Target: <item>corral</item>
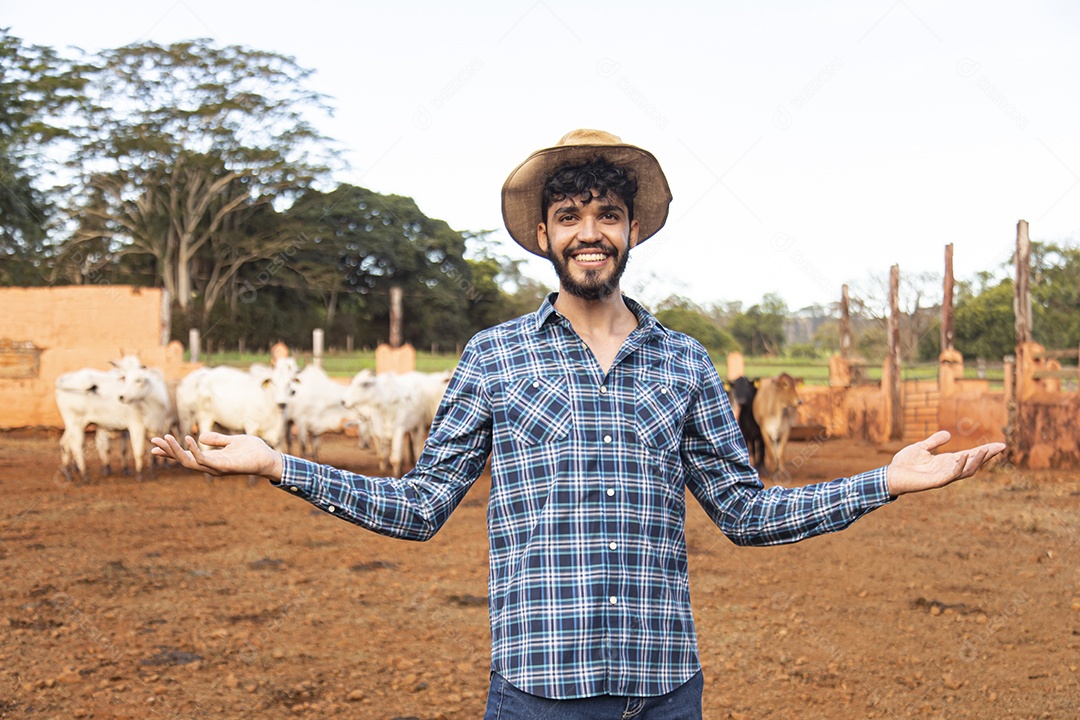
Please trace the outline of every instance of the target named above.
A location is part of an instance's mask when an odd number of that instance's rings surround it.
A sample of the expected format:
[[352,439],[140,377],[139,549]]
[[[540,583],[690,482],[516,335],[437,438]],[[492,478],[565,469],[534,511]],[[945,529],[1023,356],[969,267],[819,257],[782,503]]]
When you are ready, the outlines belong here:
[[[194,474],[171,470],[144,484],[125,477],[70,486],[54,477],[58,433],[26,430],[4,433],[0,450],[0,572],[5,579],[0,596],[0,717],[189,718],[242,717],[479,718],[483,710],[489,654],[486,599],[486,474],[435,539],[422,545],[387,539],[341,522],[273,488],[230,477],[208,483]],[[688,503],[688,537],[695,612],[706,679],[705,718],[1066,718],[1080,705],[1080,565],[1077,561],[1080,480],[1072,473],[1001,468],[937,492],[906,497],[862,519],[843,533],[780,548],[738,549],[721,536],[692,499]],[[793,483],[811,482],[886,464],[890,451],[857,439],[791,443]],[[324,446],[325,461],[361,471],[374,471],[374,457],[340,436]]]
[[[161,345],[168,320],[161,291],[90,287],[0,291],[8,312],[1,319],[0,427],[17,428],[0,434],[0,574],[1,718],[64,717],[127,718],[259,717],[472,718],[481,716],[488,679],[486,473],[435,540],[422,546],[384,538],[347,525],[279,491],[230,478],[207,483],[188,472],[168,471],[144,483],[123,477],[74,486],[56,472],[59,436],[50,386],[58,373],[134,350],[174,381],[188,371],[179,344]],[[941,426],[954,432],[954,448],[1000,439],[1013,427],[1013,461],[939,492],[906,498],[877,511],[843,533],[775,549],[739,549],[729,543],[690,500],[687,530],[695,613],[706,680],[706,718],[1072,717],[1080,703],[1080,563],[1079,478],[1061,469],[1077,463],[1075,422],[1080,394],[1058,388],[1042,347],[1019,344],[1014,385],[993,393],[982,382],[961,380],[957,358],[943,353],[938,380],[905,385],[898,414],[885,386],[845,383],[842,365],[832,386],[802,389],[804,428],[822,429],[788,446],[788,483],[799,485],[885,465],[902,443],[891,439],[899,416],[908,442]],[[324,445],[324,462],[358,471],[375,473],[375,457],[338,436]],[[133,321],[118,325],[116,312]]]

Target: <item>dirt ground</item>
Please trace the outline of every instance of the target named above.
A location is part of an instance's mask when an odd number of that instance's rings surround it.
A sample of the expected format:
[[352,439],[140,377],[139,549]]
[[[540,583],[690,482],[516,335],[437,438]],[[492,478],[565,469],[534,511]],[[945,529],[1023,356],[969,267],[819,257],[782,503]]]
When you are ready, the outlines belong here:
[[[485,512],[488,477],[480,481],[436,538],[424,545],[385,538],[353,527],[261,481],[252,488],[244,478],[214,479],[172,469],[145,483],[117,475],[74,486],[57,477],[58,434],[44,431],[0,432],[0,718],[281,718],[298,716],[387,719],[481,718],[488,681]],[[1025,472],[1002,468],[935,493],[906,497],[865,517],[845,532],[781,548],[738,548],[722,537],[691,498],[687,526],[694,605],[705,677],[705,718],[1080,718],[1080,563],[1080,478],[1075,473]],[[857,441],[793,443],[795,485],[887,464],[892,453]],[[372,456],[341,437],[324,443],[324,461],[370,473]]]

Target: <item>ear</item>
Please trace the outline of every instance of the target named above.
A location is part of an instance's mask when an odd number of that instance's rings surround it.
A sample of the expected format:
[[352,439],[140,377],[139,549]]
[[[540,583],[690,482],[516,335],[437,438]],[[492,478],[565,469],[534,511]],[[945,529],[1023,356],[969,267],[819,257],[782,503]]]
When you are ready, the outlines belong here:
[[629,246],[632,250],[638,244],[640,227],[639,225],[639,221],[635,219],[630,222]]
[[548,237],[545,223],[539,223],[537,227],[537,243],[541,251],[546,255],[548,251]]

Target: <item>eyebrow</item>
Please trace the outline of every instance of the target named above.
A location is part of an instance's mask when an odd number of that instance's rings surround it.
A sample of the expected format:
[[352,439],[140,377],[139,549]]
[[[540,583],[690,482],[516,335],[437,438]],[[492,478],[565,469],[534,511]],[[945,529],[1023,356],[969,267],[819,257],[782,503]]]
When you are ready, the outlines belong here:
[[[570,205],[564,205],[553,209],[553,213],[555,217],[580,211],[584,207],[575,201]],[[598,206],[598,211],[601,213],[615,212],[620,213],[627,213],[626,207],[611,203],[607,203]]]

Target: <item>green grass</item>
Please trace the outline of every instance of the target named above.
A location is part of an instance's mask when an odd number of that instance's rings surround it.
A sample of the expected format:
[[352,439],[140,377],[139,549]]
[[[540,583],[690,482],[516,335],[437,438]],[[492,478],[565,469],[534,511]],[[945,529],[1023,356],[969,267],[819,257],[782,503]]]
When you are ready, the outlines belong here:
[[[331,352],[324,354],[322,362],[323,369],[332,377],[351,377],[361,370],[375,368],[375,352],[373,351]],[[265,353],[244,353],[232,352],[216,352],[209,356],[204,353],[199,360],[208,366],[225,365],[245,369],[253,363],[269,363],[269,355]],[[427,352],[418,351],[416,355],[416,369],[423,372],[434,372],[451,369],[457,364],[458,356],[453,354],[434,354]],[[311,353],[295,353],[301,368],[307,365],[311,359]],[[185,360],[190,358],[185,353]]]
[[[809,385],[827,385],[829,378],[828,360],[824,359],[812,359],[756,356],[745,356],[745,375],[751,379],[775,376],[785,372]],[[323,367],[331,377],[350,377],[361,369],[375,369],[375,351],[356,351],[349,353],[335,351],[323,355]],[[224,365],[245,368],[254,362],[269,363],[269,356],[265,353],[241,353],[235,352],[216,352],[211,356],[203,356],[202,361],[209,366]],[[451,369],[458,363],[458,356],[454,354],[435,354],[417,351],[416,370],[427,372],[434,372]],[[936,362],[903,365],[902,373],[903,380],[935,380],[939,374]],[[994,389],[1003,385],[1003,368],[999,365],[987,367],[985,375]],[[882,366],[876,363],[867,365],[867,378],[872,381],[880,381]],[[965,363],[965,379],[978,378],[975,362]],[[297,357],[301,367],[310,362],[310,353],[299,353]],[[726,366],[722,360],[714,361],[721,376],[726,378]]]

